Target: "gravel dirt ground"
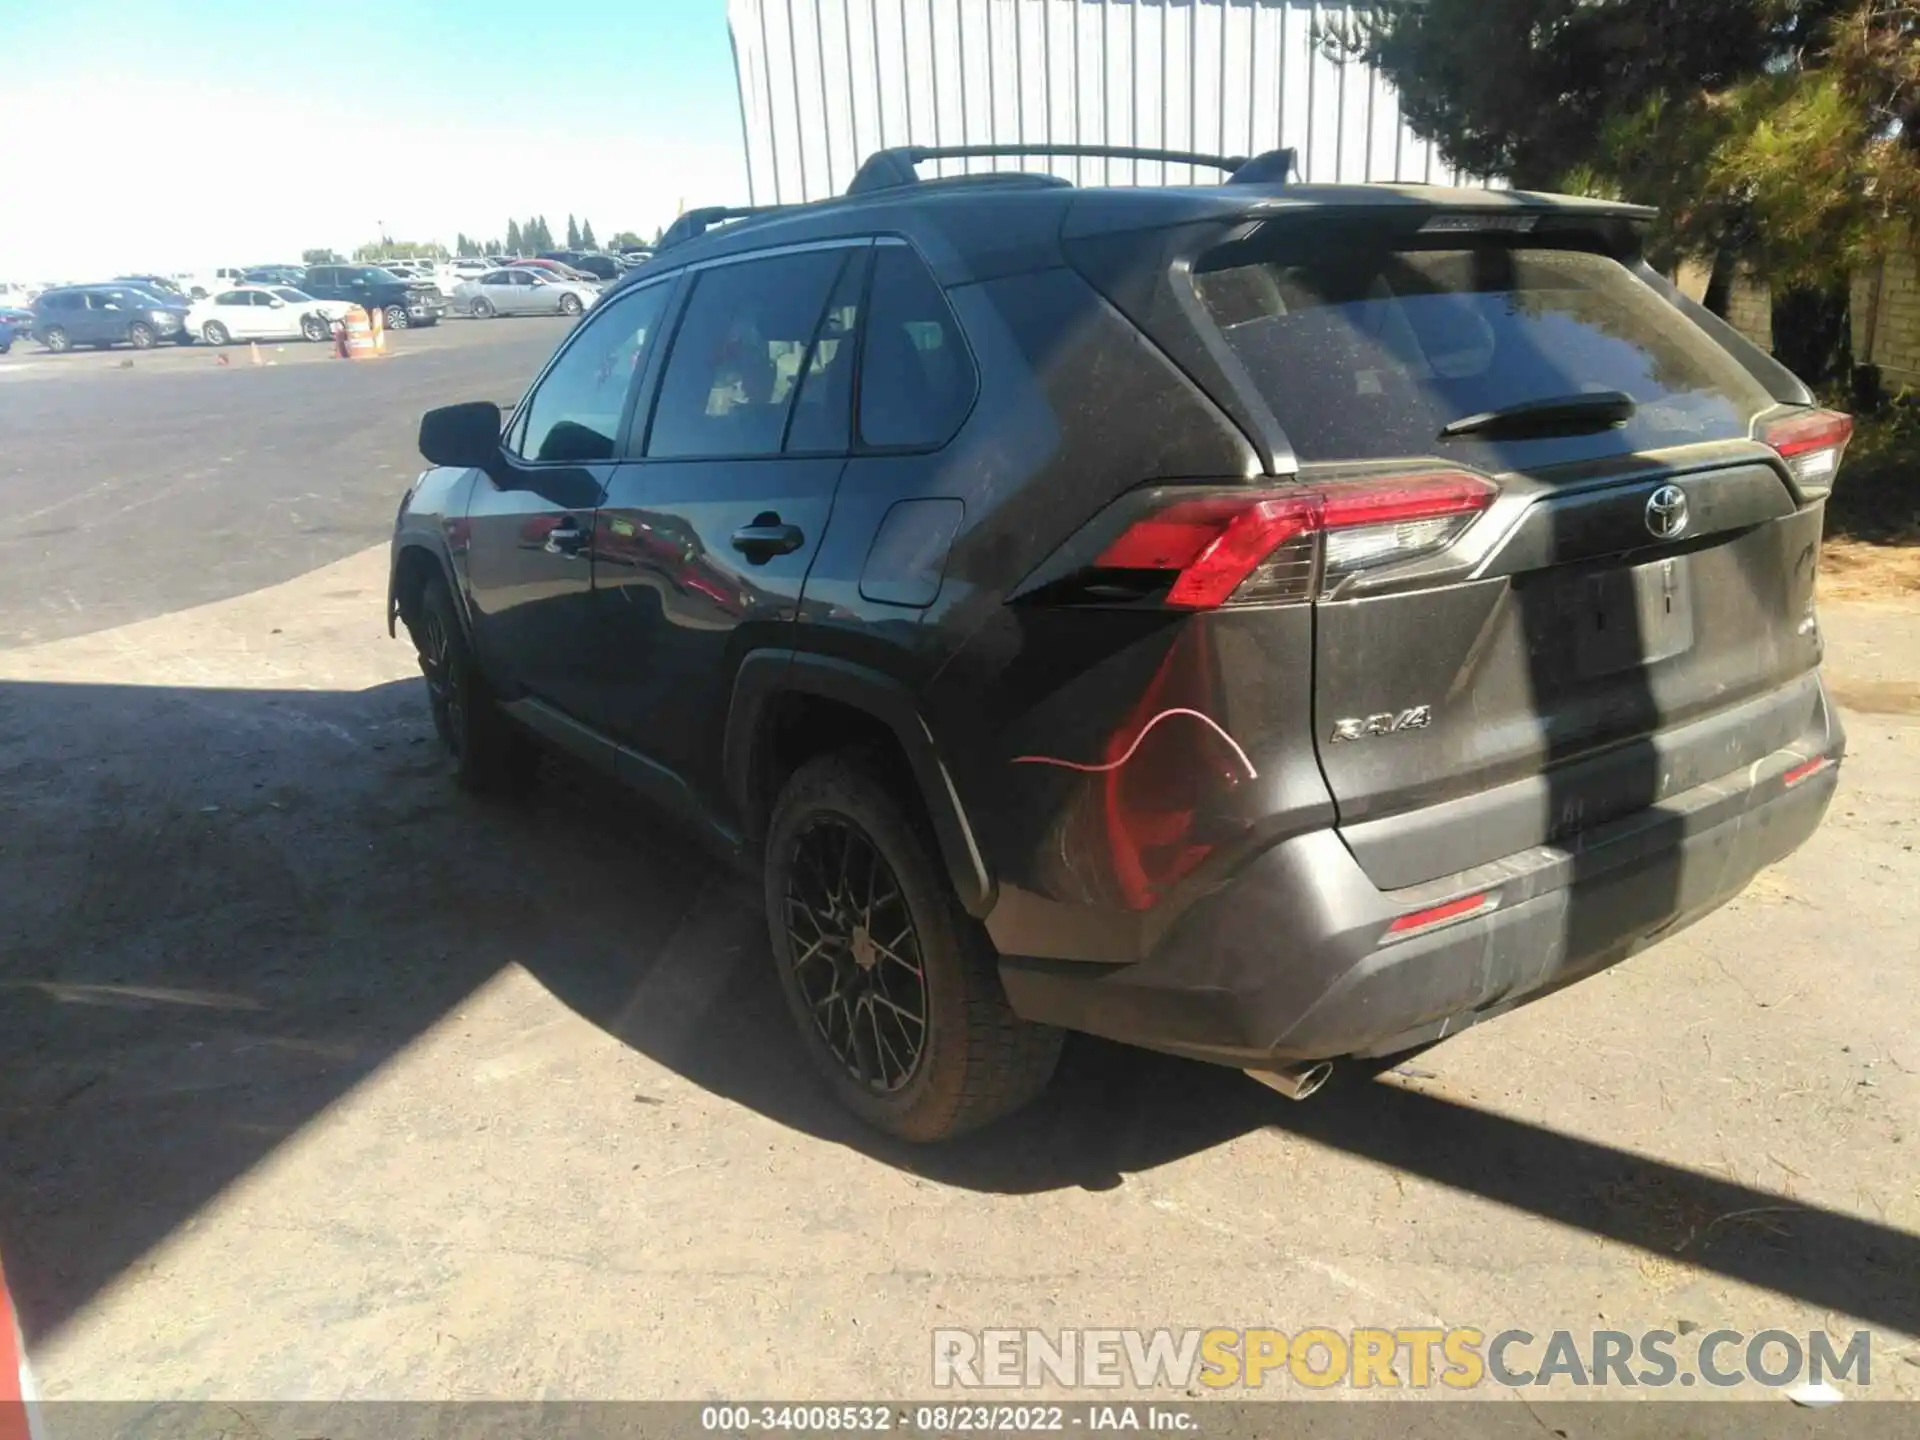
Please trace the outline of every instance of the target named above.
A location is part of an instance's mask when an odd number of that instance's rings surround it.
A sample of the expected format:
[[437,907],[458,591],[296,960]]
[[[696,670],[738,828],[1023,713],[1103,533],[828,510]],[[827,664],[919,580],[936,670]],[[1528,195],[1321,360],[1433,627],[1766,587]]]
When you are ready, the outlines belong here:
[[[1920,1398],[1920,1012],[1914,936],[1920,929],[1920,606],[1835,600],[1822,616],[1852,748],[1830,818],[1812,842],[1707,921],[1601,977],[1446,1042],[1401,1071],[1293,1105],[1237,1074],[1089,1042],[1072,1044],[1052,1092],[1014,1120],[941,1150],[895,1146],[842,1117],[808,1078],[774,984],[755,894],[609,786],[557,765],[525,803],[489,807],[449,786],[408,648],[383,634],[384,552],[353,529],[387,525],[412,419],[381,410],[352,452],[322,449],[257,488],[375,492],[322,556],[241,557],[137,600],[82,602],[87,624],[56,626],[18,590],[4,600],[13,648],[0,649],[0,1150],[0,1243],[44,1392],[56,1398],[420,1399],[928,1395],[933,1327],[1474,1325],[1479,1328],[1872,1331],[1872,1398]],[[475,342],[429,384],[392,372],[392,405],[438,404],[537,364]],[[19,479],[49,473],[39,451],[14,445],[0,506],[27,510]],[[161,530],[140,563],[155,574],[194,565]],[[235,480],[222,492],[270,526],[274,508]],[[357,390],[299,425],[352,424]],[[33,443],[90,453],[49,419]],[[270,428],[251,437],[261,454],[293,454]]]

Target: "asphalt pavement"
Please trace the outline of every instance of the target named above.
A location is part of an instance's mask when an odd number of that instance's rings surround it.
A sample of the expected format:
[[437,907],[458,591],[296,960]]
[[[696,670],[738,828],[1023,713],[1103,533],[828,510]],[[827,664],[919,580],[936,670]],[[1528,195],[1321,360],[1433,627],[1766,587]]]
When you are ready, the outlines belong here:
[[51,355],[28,343],[0,360],[0,649],[84,634],[247,593],[315,569],[385,539],[403,487],[424,465],[415,447],[419,414],[436,405],[475,398],[513,403],[570,326],[564,320],[529,318],[482,323],[454,318],[430,329],[390,333],[388,356],[363,363],[334,360],[328,347],[295,342],[251,348],[196,346]]

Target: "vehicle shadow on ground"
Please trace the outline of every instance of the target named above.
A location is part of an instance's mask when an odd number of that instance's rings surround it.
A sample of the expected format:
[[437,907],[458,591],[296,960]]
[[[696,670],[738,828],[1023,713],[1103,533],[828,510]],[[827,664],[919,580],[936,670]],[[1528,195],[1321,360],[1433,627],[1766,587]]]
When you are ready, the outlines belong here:
[[[1295,1106],[1232,1072],[1087,1041],[1071,1043],[1054,1088],[1027,1112],[945,1148],[899,1146],[849,1121],[810,1079],[770,970],[754,886],[695,853],[612,786],[558,765],[523,803],[485,806],[451,790],[414,681],[353,693],[0,683],[0,790],[9,797],[0,928],[0,1246],[31,1343],[43,1340],[235,1181],[510,964],[521,964],[563,1003],[709,1091],[807,1134],[945,1183],[992,1194],[1122,1186],[1126,1179],[1267,1126],[1601,1236],[1910,1333],[1920,1329],[1920,1237],[1385,1082],[1346,1084]],[[730,969],[694,1008],[650,1014],[648,976],[724,956]],[[1719,1221],[1765,1207],[1784,1237]]]

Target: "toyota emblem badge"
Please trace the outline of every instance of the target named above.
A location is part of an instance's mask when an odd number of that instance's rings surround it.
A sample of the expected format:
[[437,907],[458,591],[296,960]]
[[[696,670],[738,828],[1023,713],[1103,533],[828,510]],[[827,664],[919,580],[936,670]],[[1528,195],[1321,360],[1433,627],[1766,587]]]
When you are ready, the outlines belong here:
[[1686,528],[1689,519],[1687,495],[1678,485],[1667,484],[1661,486],[1652,493],[1647,502],[1644,518],[1648,530],[1656,538],[1666,540],[1678,538]]

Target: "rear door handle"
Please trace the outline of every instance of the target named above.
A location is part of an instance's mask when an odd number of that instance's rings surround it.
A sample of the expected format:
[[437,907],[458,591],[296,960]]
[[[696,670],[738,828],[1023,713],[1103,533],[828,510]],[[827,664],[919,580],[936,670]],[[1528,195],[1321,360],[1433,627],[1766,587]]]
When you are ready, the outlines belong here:
[[762,514],[752,524],[737,529],[731,536],[731,545],[752,563],[760,565],[775,556],[794,552],[804,543],[804,533],[796,526],[781,522],[777,514]]

